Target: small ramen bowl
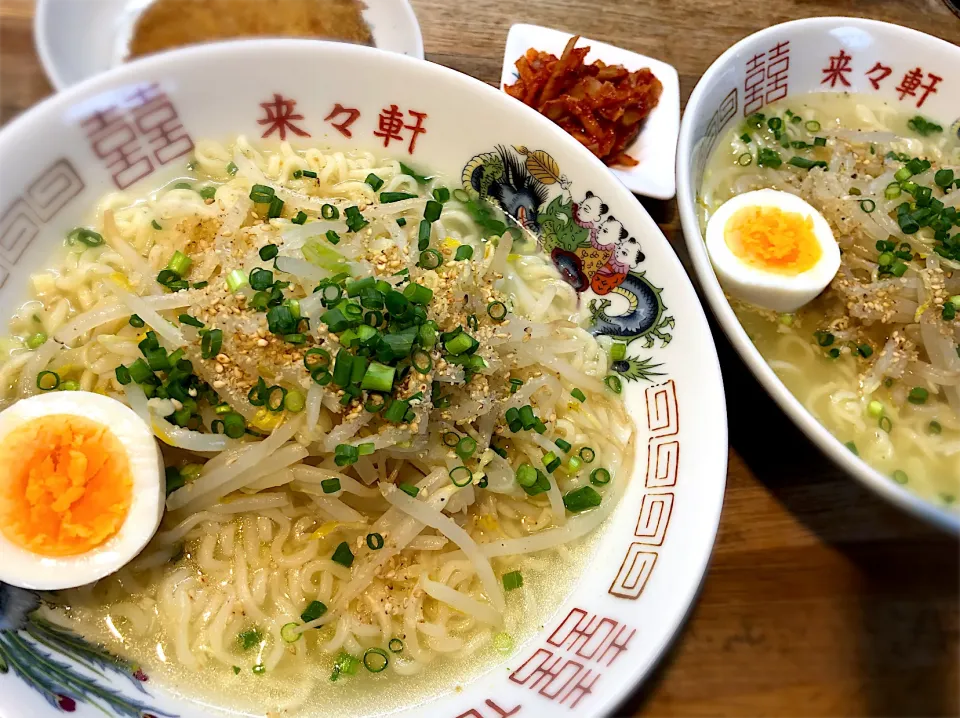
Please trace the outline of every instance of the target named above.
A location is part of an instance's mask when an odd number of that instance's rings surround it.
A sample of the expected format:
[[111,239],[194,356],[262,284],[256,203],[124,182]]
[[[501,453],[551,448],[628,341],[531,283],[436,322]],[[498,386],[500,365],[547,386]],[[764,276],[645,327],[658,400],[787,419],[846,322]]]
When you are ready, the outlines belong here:
[[[698,202],[708,160],[719,139],[731,126],[775,101],[822,91],[868,93],[902,108],[904,112],[923,114],[956,132],[957,104],[960,82],[953,71],[960,61],[960,48],[939,39],[908,28],[870,20],[837,17],[800,20],[777,25],[748,36],[723,53],[706,71],[690,97],[681,126],[677,164],[679,208],[684,235],[702,291],[727,336],[760,383],[802,431],[832,460],[878,495],[918,517],[951,531],[960,531],[960,513],[929,502],[863,462],[813,416],[782,382],[751,340],[726,297],[709,258],[698,218]],[[924,85],[933,85],[933,92],[898,90],[902,77],[920,67]]]
[[[455,672],[439,675],[423,690],[379,693],[388,677],[360,676],[371,693],[361,709],[352,697],[349,710],[366,715],[441,716],[544,715],[608,715],[651,670],[683,622],[698,591],[716,535],[725,484],[727,448],[725,408],[720,370],[706,318],[688,277],[661,231],[628,190],[585,148],[546,118],[488,85],[438,65],[367,47],[298,40],[252,40],[187,48],[125,64],[60,93],[27,112],[0,131],[0,305],[4,322],[27,297],[31,274],[48,265],[70,229],[90,221],[99,200],[107,193],[123,191],[129,200],[183,177],[200,139],[230,142],[242,134],[260,148],[276,151],[284,141],[296,149],[368,151],[445,178],[452,191],[491,197],[538,236],[538,244],[582,291],[581,303],[594,308],[586,329],[618,340],[610,387],[620,388],[636,430],[629,448],[633,469],[616,508],[585,549],[593,557],[573,579],[571,592],[552,595],[549,605],[523,604],[532,624],[501,656],[465,677]],[[243,698],[243,678],[226,671],[219,699],[205,696],[202,702],[166,690],[145,661],[132,680],[129,662],[106,660],[71,634],[54,632],[33,612],[39,597],[0,583],[0,643],[18,646],[14,670],[0,673],[0,715],[56,716],[95,695],[109,695],[117,713],[192,716],[223,715],[215,706]],[[611,244],[598,251],[587,238],[599,230],[635,252],[618,275],[602,272],[616,252]],[[317,83],[315,67],[339,68]],[[242,712],[262,714],[275,708],[249,704]],[[27,681],[20,668],[32,664]]]

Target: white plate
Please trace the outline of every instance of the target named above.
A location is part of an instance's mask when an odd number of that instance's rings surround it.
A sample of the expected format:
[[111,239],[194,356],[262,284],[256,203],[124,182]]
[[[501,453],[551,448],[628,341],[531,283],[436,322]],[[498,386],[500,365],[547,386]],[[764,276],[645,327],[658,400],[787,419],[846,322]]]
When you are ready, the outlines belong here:
[[[724,396],[715,349],[702,307],[674,251],[641,205],[586,149],[546,118],[481,82],[437,65],[354,45],[288,40],[258,40],[193,47],[129,63],[52,97],[0,130],[0,326],[25,297],[30,274],[49,264],[51,253],[105,193],[140,181],[130,192],[157,186],[186,167],[194,141],[204,138],[227,140],[239,133],[275,148],[283,137],[297,147],[353,148],[394,155],[416,168],[430,168],[464,187],[512,198],[525,194],[538,202],[519,215],[539,234],[545,250],[583,287],[597,286],[600,296],[585,290],[581,301],[596,304],[590,331],[618,335],[628,344],[625,359],[611,368],[623,378],[625,402],[638,431],[632,448],[634,471],[615,510],[595,538],[593,553],[569,593],[560,593],[530,616],[539,629],[500,662],[458,687],[456,675],[434,674],[428,708],[407,703],[390,715],[402,717],[597,716],[611,712],[650,671],[684,621],[696,595],[713,546],[725,486],[727,442]],[[102,661],[100,676],[87,670],[89,655],[71,659],[64,639],[47,635],[30,612],[34,595],[0,585],[0,679],[0,716],[11,718],[57,716],[57,696],[68,696],[81,716],[101,715],[90,705],[93,694],[65,688],[65,674],[93,690],[108,687],[153,715],[211,716],[213,708],[168,693],[146,659],[143,668],[151,682],[132,681],[125,665]],[[601,271],[614,254],[607,237],[643,250],[629,257],[636,265],[619,275]],[[248,672],[223,678],[226,698],[242,699],[247,681],[259,679]],[[400,140],[379,129],[382,114],[403,116]],[[43,696],[22,679],[25,666],[48,683]],[[374,699],[353,716],[382,714],[394,709]],[[315,82],[315,67],[350,68]],[[55,672],[40,654],[52,651],[67,668]],[[591,246],[589,220],[602,227]],[[250,709],[261,717],[271,706],[257,705]],[[124,644],[112,641],[107,648],[121,653]],[[329,122],[325,120],[339,104],[342,112]]]
[[[52,85],[59,91],[123,63],[128,53],[128,46],[137,20],[146,7],[156,0],[37,0],[34,24],[34,40],[44,69]],[[363,17],[370,26],[375,46],[381,49],[423,59],[424,55],[422,39],[418,21],[408,0],[364,0]]]
[[[678,73],[674,67],[664,62],[608,44],[581,37],[577,47],[589,46],[591,50],[584,60],[588,63],[598,59],[608,64],[622,65],[632,72],[648,67],[663,85],[663,91],[658,104],[650,113],[638,137],[625,151],[637,160],[639,164],[633,167],[613,167],[609,170],[634,193],[659,199],[672,199],[676,193],[675,160],[680,121],[680,101]],[[517,78],[515,63],[530,47],[559,56],[572,35],[561,31],[529,24],[516,24],[511,27],[506,44],[500,87],[514,84]]]

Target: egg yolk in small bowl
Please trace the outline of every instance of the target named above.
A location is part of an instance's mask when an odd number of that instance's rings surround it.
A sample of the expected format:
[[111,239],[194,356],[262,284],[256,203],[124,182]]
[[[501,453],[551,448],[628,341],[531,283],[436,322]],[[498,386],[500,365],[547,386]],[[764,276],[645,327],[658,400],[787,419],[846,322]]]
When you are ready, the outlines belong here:
[[822,256],[822,249],[814,231],[813,218],[800,213],[784,211],[775,206],[751,206],[741,208],[732,215],[724,227],[725,243],[733,254],[751,266],[764,271],[793,276],[803,273],[814,267]]
[[108,427],[81,416],[71,415],[48,415],[31,420],[9,433],[0,447],[0,464],[8,474],[0,490],[0,529],[9,541],[31,552],[50,557],[73,556],[87,552],[101,545],[117,534],[126,519],[132,500],[132,475],[126,451],[121,442]]

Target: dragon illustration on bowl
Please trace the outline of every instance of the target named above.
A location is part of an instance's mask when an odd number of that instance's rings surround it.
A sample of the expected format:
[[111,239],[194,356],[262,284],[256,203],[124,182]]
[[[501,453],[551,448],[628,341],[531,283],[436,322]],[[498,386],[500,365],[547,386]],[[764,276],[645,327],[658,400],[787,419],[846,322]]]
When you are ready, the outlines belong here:
[[[627,345],[641,338],[645,349],[652,349],[659,342],[661,347],[671,342],[675,319],[668,315],[662,296],[663,289],[655,286],[641,269],[645,256],[639,240],[611,213],[601,198],[589,190],[576,202],[571,192],[572,183],[561,171],[556,160],[545,151],[500,145],[492,151],[476,155],[464,166],[461,179],[464,190],[476,199],[495,203],[520,226],[535,236],[542,251],[548,254],[564,279],[579,293],[589,292],[590,332],[598,336],[608,336]],[[651,359],[626,358],[615,361],[612,368],[627,380],[646,379],[658,375]]]

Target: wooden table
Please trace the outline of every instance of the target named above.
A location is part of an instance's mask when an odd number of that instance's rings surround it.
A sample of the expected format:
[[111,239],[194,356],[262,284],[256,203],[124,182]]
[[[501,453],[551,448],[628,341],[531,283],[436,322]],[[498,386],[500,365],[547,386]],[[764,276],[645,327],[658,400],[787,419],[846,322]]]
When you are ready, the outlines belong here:
[[[836,469],[776,408],[715,326],[727,390],[731,448],[726,501],[711,567],[690,620],[657,672],[622,709],[622,715],[775,716],[960,715],[958,644],[958,542],[892,509]],[[593,0],[471,0],[414,0],[428,59],[496,84],[508,26],[524,21],[575,32],[662,59],[679,69],[683,101],[711,62],[734,41],[774,23],[804,17],[846,14],[888,20],[960,43],[960,22],[940,0],[782,0],[778,2]],[[33,0],[0,0],[0,122],[4,122],[52,92],[35,55],[32,37]],[[687,262],[675,202],[643,201],[681,257]]]

